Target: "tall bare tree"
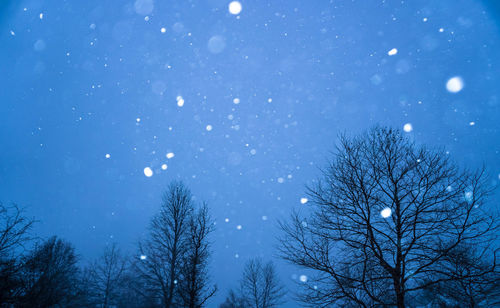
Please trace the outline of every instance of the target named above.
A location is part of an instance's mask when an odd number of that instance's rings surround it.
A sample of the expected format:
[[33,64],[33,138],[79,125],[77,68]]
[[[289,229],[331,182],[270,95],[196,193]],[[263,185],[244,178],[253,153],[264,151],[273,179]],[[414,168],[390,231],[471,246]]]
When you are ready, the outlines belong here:
[[[404,307],[431,286],[454,281],[464,281],[472,276],[464,271],[462,276],[453,275],[449,272],[452,256],[462,247],[473,246],[485,248],[492,244],[498,229],[497,215],[485,205],[490,190],[483,170],[473,172],[459,168],[446,153],[417,145],[399,131],[384,127],[375,127],[366,133],[352,138],[342,136],[332,160],[323,171],[323,178],[307,190],[312,204],[305,214],[294,213],[290,221],[280,223],[284,235],[280,239],[280,253],[285,260],[314,272],[315,276],[306,283],[300,297],[305,304],[316,307],[335,305],[362,307],[381,305]],[[488,257],[494,260],[497,256],[494,249],[488,249]],[[481,277],[488,273],[475,273]],[[495,270],[494,266],[486,272]]]
[[99,305],[99,307],[106,308],[111,306],[115,306],[119,299],[123,285],[126,267],[126,260],[122,255],[117,245],[113,243],[112,245],[106,247],[102,256],[98,259],[94,261],[88,269],[89,277],[88,281],[90,294],[94,299],[95,304]]
[[142,292],[148,297],[153,296],[158,298],[163,307],[169,308],[175,306],[178,299],[175,292],[181,270],[182,263],[182,259],[186,252],[187,247],[184,242],[189,226],[189,218],[193,210],[193,204],[190,190],[180,182],[175,182],[170,185],[168,189],[164,194],[160,212],[152,219],[149,232],[149,237],[138,246],[142,257],[134,265],[135,269],[138,274],[143,286]]
[[20,281],[18,276],[20,267],[18,255],[22,253],[24,249],[24,244],[31,239],[29,232],[35,220],[26,217],[23,210],[16,205],[8,206],[0,203],[0,303],[13,303],[15,296],[15,290],[19,288]]
[[214,295],[217,290],[216,286],[212,287],[208,286],[209,278],[208,268],[210,253],[210,245],[209,236],[214,229],[214,224],[210,216],[208,207],[205,203],[191,215],[189,219],[186,237],[184,244],[186,248],[186,252],[183,258],[183,263],[179,286],[179,293],[184,307],[195,308],[203,307],[208,299]]

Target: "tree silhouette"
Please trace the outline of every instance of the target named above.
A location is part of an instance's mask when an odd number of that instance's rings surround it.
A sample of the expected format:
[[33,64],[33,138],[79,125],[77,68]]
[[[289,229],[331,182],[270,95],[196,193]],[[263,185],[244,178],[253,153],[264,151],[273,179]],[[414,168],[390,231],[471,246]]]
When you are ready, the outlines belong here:
[[289,222],[281,222],[280,253],[284,259],[296,265],[312,270],[315,274],[304,286],[300,299],[309,306],[322,307],[333,305],[364,307],[379,305],[403,307],[433,286],[449,283],[459,283],[473,277],[480,279],[495,270],[496,262],[484,271],[462,272],[460,276],[451,272],[455,256],[464,247],[474,246],[486,250],[489,258],[493,260],[497,258],[495,251],[491,248],[498,226],[496,217],[485,204],[487,197],[491,191],[487,184],[484,170],[473,172],[460,169],[445,153],[417,145],[399,131],[384,127],[375,127],[368,132],[354,138],[342,137],[331,162],[323,171],[323,179],[307,189],[311,202],[306,214],[294,213]]
[[214,229],[214,225],[211,219],[207,205],[203,203],[202,207],[192,214],[189,219],[186,237],[184,244],[186,248],[186,252],[183,258],[183,265],[181,271],[179,286],[179,293],[184,307],[194,308],[203,307],[206,301],[215,294],[217,287],[210,288],[207,284],[209,279],[208,274],[208,265],[210,254],[210,248],[209,235]]
[[105,308],[116,305],[121,295],[120,293],[123,287],[126,268],[126,260],[122,255],[115,243],[106,247],[102,256],[97,260],[95,260],[87,270],[89,276],[88,282],[90,295],[94,300],[92,301],[100,307]]
[[181,183],[173,182],[164,194],[160,212],[152,219],[149,237],[144,242],[140,243],[141,260],[135,263],[137,269],[141,280],[144,284],[144,291],[158,297],[161,301],[163,306],[167,308],[171,307],[175,304],[174,291],[178,282],[182,262],[182,258],[187,248],[182,244],[188,227],[189,216],[193,209],[191,193],[188,188]]
[[244,268],[241,281],[240,280],[239,292],[237,293],[232,290],[229,291],[229,294],[224,303],[220,304],[220,308],[238,308],[242,307],[261,308],[269,308],[276,307],[283,303],[283,298],[285,294],[285,290],[277,276],[274,264],[270,261],[264,264],[260,258],[255,258],[247,261]]
[[0,203],[0,303],[13,303],[16,296],[16,291],[20,286],[19,271],[21,267],[18,256],[23,252],[25,243],[31,239],[29,232],[35,220],[25,217],[23,209],[16,205],[6,206]]
[[38,245],[24,258],[22,270],[22,286],[20,290],[19,299],[17,306],[22,307],[54,307],[52,306],[67,307],[76,304],[80,298],[79,287],[79,269],[77,266],[77,258],[75,254],[73,246],[69,243],[55,237],[51,237],[40,245]]

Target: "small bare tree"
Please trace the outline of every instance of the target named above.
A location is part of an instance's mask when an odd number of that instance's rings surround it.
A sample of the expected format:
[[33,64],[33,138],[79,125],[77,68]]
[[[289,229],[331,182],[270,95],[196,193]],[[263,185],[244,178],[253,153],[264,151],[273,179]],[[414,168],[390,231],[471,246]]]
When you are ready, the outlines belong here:
[[16,205],[6,206],[0,203],[0,303],[12,303],[15,298],[15,292],[19,287],[20,282],[18,274],[20,268],[19,259],[17,256],[21,254],[25,243],[31,239],[29,231],[33,225],[34,220],[26,217],[23,210]]
[[73,246],[68,242],[58,239],[55,236],[50,238],[34,248],[28,255],[23,258],[22,276],[21,278],[22,282],[16,307],[66,307],[75,306],[80,299],[79,280],[79,269],[77,265],[77,258]]
[[[389,128],[377,127],[362,135],[352,138],[342,136],[333,158],[328,167],[322,171],[324,179],[308,189],[311,203],[308,215],[293,214],[290,221],[280,223],[284,235],[280,239],[280,249],[282,257],[289,262],[313,271],[315,275],[305,284],[300,298],[307,305],[317,307],[333,305],[367,307],[376,305],[404,307],[429,287],[443,283],[464,281],[474,275],[481,277],[495,270],[495,266],[485,272],[463,273],[459,276],[449,272],[452,257],[462,247],[475,246],[487,249],[493,242],[499,227],[496,215],[484,204],[491,191],[488,187],[483,170],[475,172],[463,171],[444,153],[416,145],[399,131]],[[495,249],[488,249],[489,257],[496,259]]]
[[34,220],[26,217],[23,210],[16,205],[6,206],[0,203],[0,258],[10,257],[13,252],[20,247],[22,247],[25,242],[31,239],[28,232],[31,228],[33,226]]
[[183,258],[183,266],[181,272],[181,277],[179,285],[179,293],[184,307],[195,308],[203,307],[208,299],[214,295],[217,290],[216,286],[210,288],[208,285],[209,278],[208,271],[210,252],[210,246],[209,235],[214,229],[214,225],[209,213],[208,207],[205,203],[197,211],[193,213],[189,219],[186,237],[184,244],[186,248],[186,252]]
[[139,248],[141,256],[139,260],[134,263],[135,270],[138,274],[143,287],[142,291],[146,297],[154,296],[158,298],[164,308],[175,307],[177,298],[175,290],[180,276],[182,260],[187,248],[184,242],[189,226],[189,218],[193,210],[192,198],[190,190],[181,183],[175,182],[169,186],[168,190],[164,193],[163,200],[160,211],[151,221],[149,236],[145,241],[139,244]]
[[95,299],[94,302],[103,308],[107,308],[111,306],[115,306],[121,294],[120,293],[122,286],[126,268],[126,260],[122,255],[118,247],[113,243],[112,245],[106,247],[103,254],[99,259],[94,261],[88,269],[89,276],[89,280],[88,282],[91,296]]
[[245,265],[242,279],[240,283],[240,298],[239,302],[245,303],[246,307],[261,308],[269,308],[276,307],[283,302],[283,298],[285,294],[284,288],[278,278],[276,272],[274,265],[271,261],[265,264],[262,263],[261,259],[257,258],[255,259],[250,259]]

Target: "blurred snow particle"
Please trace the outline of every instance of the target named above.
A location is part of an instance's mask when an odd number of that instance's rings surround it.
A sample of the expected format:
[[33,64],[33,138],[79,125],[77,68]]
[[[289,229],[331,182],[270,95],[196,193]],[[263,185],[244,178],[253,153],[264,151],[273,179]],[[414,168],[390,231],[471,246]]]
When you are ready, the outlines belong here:
[[400,60],[396,63],[396,67],[395,69],[396,73],[400,74],[404,74],[410,71],[411,67],[410,63],[407,60],[403,59],[401,60]]
[[474,126],[476,123],[473,121],[472,120],[469,124],[470,126]]
[[231,3],[230,1],[228,8],[230,13],[234,15],[238,15],[241,11],[242,10],[242,6],[240,2],[238,1],[232,1]]
[[182,96],[177,96],[177,99],[176,97],[178,107],[183,107],[184,103],[184,100]]
[[168,167],[167,164],[162,164],[161,169],[163,170],[167,170]]
[[108,159],[110,158],[110,154],[105,154],[105,158]]
[[219,35],[215,35],[210,38],[208,42],[208,49],[211,53],[215,54],[219,54],[220,53],[224,50],[226,45],[224,37],[223,37]]
[[42,20],[44,16],[43,12],[42,14],[41,12],[39,15],[40,20]]
[[93,23],[89,25],[89,27],[91,30],[95,30],[96,29],[96,25],[97,24]]
[[440,33],[444,32],[444,28],[440,28],[439,31]]
[[268,218],[265,214],[263,217],[262,215],[262,220],[265,221],[269,220],[268,219]]
[[309,278],[305,275],[300,275],[299,280],[304,283],[306,283],[308,279]]
[[233,101],[234,104],[239,104],[240,103],[240,99],[238,98],[234,98]]
[[166,29],[167,28],[163,27],[160,29],[161,33],[166,33]]
[[13,36],[15,36],[15,32],[12,30],[10,30],[10,34]]
[[169,159],[173,158],[175,155],[173,152],[170,152],[166,154],[166,158]]
[[228,223],[229,222],[229,218],[225,218],[225,222]]
[[257,151],[255,150],[257,149],[251,149],[250,152],[251,155],[255,155]]
[[163,95],[167,88],[166,84],[162,81],[155,81],[152,85],[152,89],[153,93],[157,94],[158,95]]
[[242,156],[237,152],[232,152],[228,154],[228,157],[227,161],[229,165],[236,166],[240,164],[242,160]]
[[387,207],[383,209],[380,213],[383,218],[387,218],[391,216],[392,212],[393,211],[389,208]]
[[458,76],[456,76],[451,78],[447,81],[446,86],[447,90],[452,93],[456,93],[462,90],[464,86],[464,83],[462,78]]
[[45,44],[44,40],[40,39],[36,41],[34,45],[34,50],[37,51],[43,51],[45,48],[46,46],[46,42]]
[[147,177],[151,177],[153,174],[153,172],[151,168],[150,167],[146,167],[145,169],[144,167],[144,175]]
[[413,127],[411,123],[407,123],[403,126],[403,130],[408,133],[412,131],[413,131]]
[[146,260],[147,256],[146,258],[146,255],[141,255],[140,258],[140,260]]
[[241,230],[242,229],[242,225],[237,225],[236,229],[237,227],[237,230]]
[[306,204],[308,202],[308,198],[303,197],[300,199],[300,203],[302,204]]
[[422,20],[423,22],[427,22],[428,20],[427,16],[426,18],[425,16]]
[[396,55],[398,52],[399,51],[395,48],[394,48],[390,50],[389,50],[387,54],[390,56]]
[[268,103],[271,103],[272,102],[272,98],[268,98]]
[[211,131],[213,129],[212,125],[207,125],[206,128],[207,131]]
[[467,191],[464,196],[465,200],[470,203],[471,202],[473,201],[473,192],[471,191]]
[[382,83],[382,77],[378,74],[373,75],[370,79],[371,83],[376,86]]
[[136,118],[136,122],[138,123],[142,120],[140,118]]
[[152,13],[154,6],[153,0],[136,0],[134,4],[134,9],[137,14],[144,15],[148,15]]
[[280,177],[277,179],[278,184],[279,183],[284,183],[284,178]]

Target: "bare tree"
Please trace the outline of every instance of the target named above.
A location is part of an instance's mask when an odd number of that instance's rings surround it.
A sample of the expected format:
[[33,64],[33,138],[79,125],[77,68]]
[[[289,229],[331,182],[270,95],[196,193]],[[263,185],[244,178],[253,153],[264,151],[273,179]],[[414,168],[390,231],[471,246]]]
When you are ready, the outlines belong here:
[[24,249],[24,244],[31,239],[29,232],[35,220],[26,217],[23,210],[16,205],[6,206],[0,203],[0,303],[12,303],[15,296],[15,292],[18,288],[20,283],[18,273],[20,267],[18,255],[22,253],[20,250]]
[[469,307],[493,307],[500,306],[500,271],[496,265],[498,261],[487,255],[487,249],[478,249],[478,247],[466,246],[459,246],[448,257],[446,268],[443,272],[451,278],[450,280],[431,285],[424,291],[424,304],[430,303],[435,306],[462,307],[466,305]]
[[[326,307],[330,305],[365,307],[376,305],[391,305],[403,308],[426,289],[434,285],[455,281],[463,281],[473,275],[465,273],[462,277],[448,273],[451,257],[462,247],[472,246],[488,248],[493,242],[498,226],[495,215],[484,205],[490,192],[483,170],[475,172],[461,170],[445,153],[418,146],[396,129],[377,127],[364,134],[353,138],[342,136],[333,158],[328,167],[323,170],[323,179],[308,189],[311,206],[307,215],[294,213],[290,221],[280,223],[284,235],[280,239],[280,252],[284,259],[301,267],[312,270],[315,274],[304,287],[300,299],[309,306]],[[497,258],[494,249],[488,249],[490,258]],[[475,273],[481,277],[487,273]]]
[[189,225],[189,218],[193,210],[192,198],[190,190],[181,183],[175,182],[169,186],[168,190],[164,193],[163,200],[160,211],[152,220],[150,227],[149,237],[143,242],[139,244],[139,248],[141,255],[141,259],[134,263],[135,270],[138,274],[143,286],[141,292],[148,297],[155,296],[161,302],[162,306],[168,308],[176,305],[176,294],[175,290],[179,280],[182,263],[182,259],[186,252],[186,247],[183,242],[185,238]]
[[284,288],[278,279],[274,265],[271,261],[265,264],[262,263],[261,259],[258,258],[254,259],[250,259],[245,266],[242,279],[240,283],[240,299],[235,302],[244,303],[245,307],[262,308],[268,308],[275,307],[282,303],[285,293]]
[[32,252],[24,258],[22,273],[22,285],[18,302],[16,307],[67,307],[76,304],[79,297],[79,290],[78,286],[79,280],[79,270],[77,266],[77,258],[73,246],[69,243],[53,237],[36,246]]
[[208,206],[204,203],[197,211],[190,216],[188,224],[188,228],[184,244],[186,248],[186,252],[183,258],[183,266],[181,272],[181,277],[179,285],[179,293],[184,307],[194,308],[203,307],[208,299],[214,295],[217,289],[216,285],[211,288],[208,285],[209,278],[208,273],[208,269],[210,253],[210,248],[209,235],[214,229],[214,225],[209,213]]
[[17,248],[22,247],[25,242],[31,239],[28,232],[31,228],[33,226],[34,220],[26,217],[23,210],[16,205],[6,206],[0,203],[0,257],[9,257]]
[[233,290],[230,290],[226,299],[223,303],[219,305],[219,308],[246,308],[247,304],[243,298]]
[[121,294],[120,293],[123,283],[126,267],[126,260],[122,255],[118,247],[113,243],[112,245],[106,247],[103,254],[99,259],[94,261],[88,269],[89,277],[89,284],[91,296],[95,299],[94,303],[99,305],[99,307],[106,308],[111,306],[115,306]]

